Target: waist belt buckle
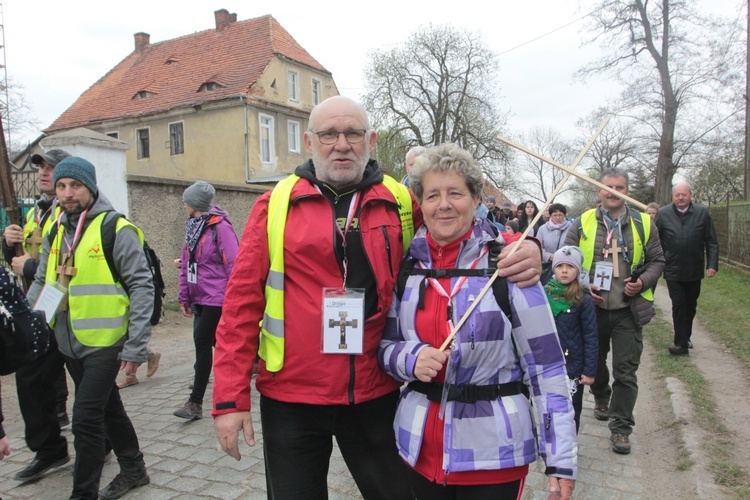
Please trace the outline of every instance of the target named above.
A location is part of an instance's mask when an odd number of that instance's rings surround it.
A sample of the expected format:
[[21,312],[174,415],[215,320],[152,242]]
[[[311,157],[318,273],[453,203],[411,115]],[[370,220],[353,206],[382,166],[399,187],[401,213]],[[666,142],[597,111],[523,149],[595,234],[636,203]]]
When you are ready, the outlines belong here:
[[469,403],[476,403],[477,399],[477,393],[475,385],[467,385],[462,387],[461,401]]
[[448,392],[447,401],[453,401],[457,400],[462,399],[462,394],[463,392],[461,387],[449,383],[448,388]]

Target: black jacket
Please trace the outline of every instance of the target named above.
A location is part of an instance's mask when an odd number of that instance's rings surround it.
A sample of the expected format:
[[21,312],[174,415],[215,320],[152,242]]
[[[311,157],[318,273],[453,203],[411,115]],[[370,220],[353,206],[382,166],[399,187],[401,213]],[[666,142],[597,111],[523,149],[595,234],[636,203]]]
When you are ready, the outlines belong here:
[[719,270],[719,248],[716,232],[710,214],[705,207],[691,203],[685,215],[680,215],[673,203],[660,209],[656,217],[655,223],[658,229],[666,263],[664,274],[665,279],[677,281],[698,281],[704,277],[704,270],[708,268]]

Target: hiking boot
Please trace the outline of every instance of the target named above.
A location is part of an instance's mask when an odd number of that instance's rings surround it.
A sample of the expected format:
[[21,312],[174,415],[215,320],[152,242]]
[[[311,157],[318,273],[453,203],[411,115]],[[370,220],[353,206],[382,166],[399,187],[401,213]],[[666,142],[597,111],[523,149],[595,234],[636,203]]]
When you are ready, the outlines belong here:
[[147,377],[151,378],[158,369],[161,353],[159,352],[154,351],[148,352],[147,371]]
[[202,405],[196,403],[191,400],[188,400],[183,407],[175,411],[174,411],[173,415],[182,418],[190,420],[197,420],[202,418]]
[[130,386],[135,385],[139,383],[136,374],[130,375],[125,375],[121,381],[117,382],[117,386],[120,390]]
[[631,450],[631,446],[628,435],[621,433],[613,432],[610,439],[612,444],[612,450],[617,453],[622,454],[629,454]]
[[121,472],[103,489],[99,491],[99,498],[108,500],[120,498],[132,489],[149,484],[150,479],[144,467],[141,471],[127,473]]
[[693,349],[693,344],[691,340],[688,340],[687,346],[689,349]]
[[15,480],[23,482],[27,482],[35,480],[41,477],[47,470],[61,466],[69,462],[70,458],[66,450],[64,456],[46,458],[37,456],[27,467],[21,470],[14,475]]
[[608,403],[595,403],[594,411],[593,412],[596,419],[601,421],[605,421],[609,419],[608,411],[609,411]]
[[671,355],[678,356],[689,356],[689,351],[687,347],[685,347],[675,346],[677,345],[668,347],[668,350]]

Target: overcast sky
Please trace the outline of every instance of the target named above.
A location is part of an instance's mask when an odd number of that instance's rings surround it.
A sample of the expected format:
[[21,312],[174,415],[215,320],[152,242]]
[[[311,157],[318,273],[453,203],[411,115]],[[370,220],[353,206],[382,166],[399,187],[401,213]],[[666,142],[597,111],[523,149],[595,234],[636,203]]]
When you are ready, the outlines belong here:
[[[581,47],[581,21],[574,22],[587,12],[574,0],[481,1],[477,0],[450,1],[434,0],[429,2],[383,0],[363,3],[288,0],[277,2],[183,0],[179,2],[135,0],[119,3],[82,0],[7,0],[2,3],[6,64],[9,77],[24,86],[26,98],[43,128],[49,125],[89,87],[134,50],[134,33],[147,32],[154,43],[215,27],[213,11],[224,8],[242,20],[270,14],[314,57],[331,72],[341,94],[356,98],[363,92],[363,68],[368,52],[401,44],[415,26],[429,24],[450,24],[480,32],[491,49],[499,53],[500,77],[497,83],[502,96],[501,107],[511,112],[509,127],[516,132],[535,126],[551,126],[572,135],[574,120],[605,104],[619,89],[601,79],[592,79],[584,83],[573,83],[572,74],[585,63],[597,57],[599,48],[594,46]],[[744,0],[702,0],[712,11],[730,16],[744,16]]]

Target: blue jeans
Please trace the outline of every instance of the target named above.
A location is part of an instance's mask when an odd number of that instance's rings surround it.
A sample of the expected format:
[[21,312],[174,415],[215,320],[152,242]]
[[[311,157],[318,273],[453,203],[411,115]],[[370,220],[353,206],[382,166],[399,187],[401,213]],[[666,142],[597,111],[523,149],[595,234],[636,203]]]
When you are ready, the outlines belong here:
[[121,347],[101,348],[80,359],[65,357],[69,371],[75,382],[76,392],[73,408],[72,429],[76,454],[73,483],[73,492],[70,498],[98,498],[99,485],[105,457],[105,437],[110,440],[122,472],[128,473],[146,469],[136,433],[122,403],[115,381],[120,365],[118,358]]

